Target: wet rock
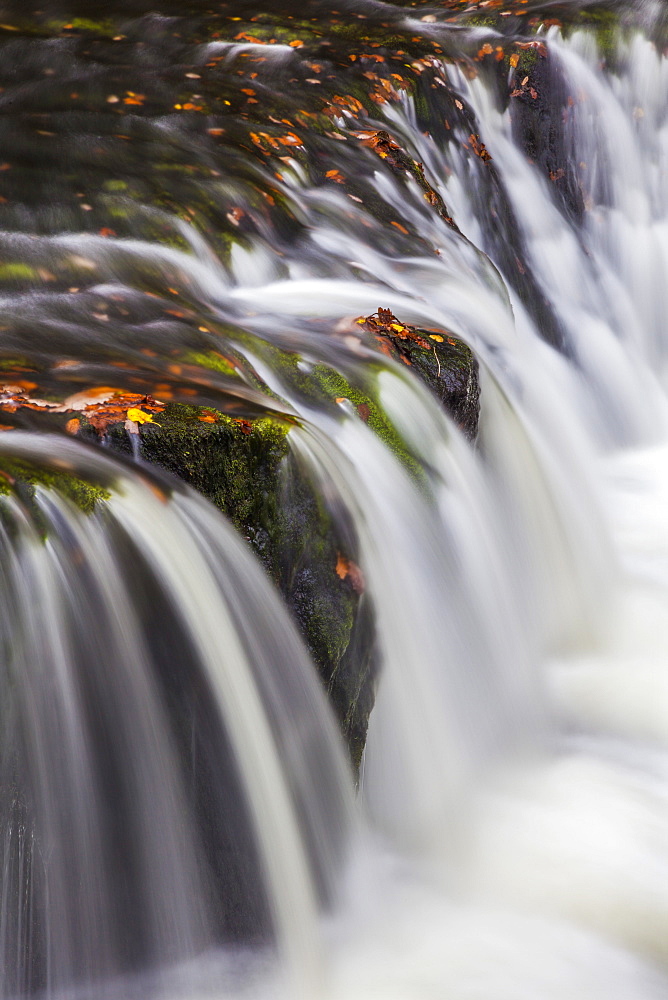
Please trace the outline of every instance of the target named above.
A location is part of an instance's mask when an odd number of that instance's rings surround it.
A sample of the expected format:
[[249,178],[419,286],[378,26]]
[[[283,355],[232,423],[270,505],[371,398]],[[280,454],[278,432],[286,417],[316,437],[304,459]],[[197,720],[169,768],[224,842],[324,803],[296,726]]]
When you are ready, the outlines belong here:
[[477,433],[479,410],[479,396],[478,363],[471,349],[460,339],[443,330],[427,330],[404,324],[387,309],[381,307],[374,315],[359,318],[356,322],[372,339],[383,353],[411,367],[415,373],[425,383],[468,438],[473,441]]
[[[171,403],[152,421],[136,427],[142,459],[167,469],[202,494],[228,516],[256,553],[279,588],[304,637],[337,716],[355,769],[361,760],[370,712],[373,706],[377,671],[373,614],[358,565],[357,537],[344,509],[311,484],[308,472],[291,452],[288,437],[290,424],[272,416],[251,420],[231,417],[211,408]],[[403,338],[393,331],[386,337],[376,327],[374,336],[387,341],[383,350],[408,365],[422,378],[470,439],[476,437],[479,391],[476,360],[469,348],[458,339],[424,330]],[[359,415],[409,467],[414,463],[375,400],[326,365],[317,365],[308,376],[318,394],[333,403],[348,399]],[[122,422],[108,429],[108,439],[114,448],[129,454],[133,444]]]

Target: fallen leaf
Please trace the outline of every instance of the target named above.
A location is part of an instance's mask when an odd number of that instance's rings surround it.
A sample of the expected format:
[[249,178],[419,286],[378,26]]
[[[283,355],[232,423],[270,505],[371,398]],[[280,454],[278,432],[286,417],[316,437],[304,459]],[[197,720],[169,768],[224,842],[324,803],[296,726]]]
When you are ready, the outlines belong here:
[[127,410],[127,419],[128,419],[138,424],[151,423],[156,424],[151,415],[136,407],[132,407]]
[[340,553],[337,553],[337,559],[335,571],[341,580],[348,579],[356,594],[363,594],[365,587],[365,583],[363,574],[359,566],[351,560],[349,560]]

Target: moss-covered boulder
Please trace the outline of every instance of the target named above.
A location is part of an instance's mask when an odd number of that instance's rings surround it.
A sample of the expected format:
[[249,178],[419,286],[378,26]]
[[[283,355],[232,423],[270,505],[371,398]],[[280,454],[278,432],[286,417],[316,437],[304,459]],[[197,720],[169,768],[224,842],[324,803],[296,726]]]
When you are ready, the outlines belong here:
[[448,331],[422,329],[402,323],[390,310],[381,307],[372,315],[359,318],[356,322],[384,354],[410,366],[431,391],[469,439],[473,440],[477,433],[479,413],[479,394],[478,363],[472,351],[462,340],[451,335]]
[[0,462],[0,496],[17,495],[38,519],[38,514],[34,505],[35,488],[40,487],[56,491],[86,514],[92,513],[101,501],[109,499],[110,493],[100,486],[82,479],[63,467],[62,470],[47,469],[13,458],[1,457]]
[[[107,438],[116,449],[129,453],[137,447],[143,460],[169,470],[214,503],[234,524],[256,553],[284,597],[306,641],[340,723],[355,768],[360,763],[375,692],[374,619],[357,562],[357,538],[343,510],[333,507],[314,486],[289,444],[290,423],[282,417],[235,418],[209,407],[169,403],[156,419],[137,425],[130,436],[122,422],[107,429]],[[471,439],[477,432],[479,387],[475,357],[464,343],[445,332],[419,330],[402,324],[386,309],[359,320],[360,332],[381,352],[412,367]],[[323,405],[336,405],[347,399],[367,425],[382,438],[414,475],[420,470],[369,390],[354,384],[330,366],[321,363],[311,369],[308,378],[312,394]]]
[[[228,517],[265,566],[301,630],[339,720],[355,768],[363,752],[369,715],[374,701],[376,675],[374,621],[360,568],[356,533],[340,504],[317,488],[290,445],[289,434],[297,419],[278,409],[260,416],[234,416],[211,406],[193,405],[120,390],[87,393],[64,404],[33,399],[29,391],[15,386],[0,397],[3,419],[14,425],[69,432],[168,470],[204,496]],[[475,438],[478,415],[477,363],[469,347],[446,331],[419,330],[401,323],[388,309],[381,309],[352,323],[362,344],[377,353],[377,365],[372,360],[346,376],[326,363],[302,366],[297,356],[267,345],[271,363],[279,365],[296,396],[307,398],[312,406],[330,408],[333,414],[353,413],[384,441],[415,479],[424,473],[375,399],[375,378],[387,366],[383,354],[410,368],[423,380],[468,437]],[[0,491],[20,490],[27,498],[38,483],[58,490],[89,513],[105,494],[65,475],[56,482],[36,470],[7,464],[0,471]],[[219,369],[219,358],[197,355],[198,370]]]
[[129,434],[123,421],[107,428],[107,439],[114,449],[129,454],[137,448],[143,460],[168,470],[202,494],[227,516],[254,550],[283,595],[307,643],[336,712],[355,765],[361,758],[369,713],[373,704],[372,625],[360,586],[351,572],[341,573],[341,565],[354,566],[354,542],[311,485],[307,475],[290,452],[287,436],[290,425],[277,418],[236,419],[213,409],[170,402],[156,420],[140,424]]

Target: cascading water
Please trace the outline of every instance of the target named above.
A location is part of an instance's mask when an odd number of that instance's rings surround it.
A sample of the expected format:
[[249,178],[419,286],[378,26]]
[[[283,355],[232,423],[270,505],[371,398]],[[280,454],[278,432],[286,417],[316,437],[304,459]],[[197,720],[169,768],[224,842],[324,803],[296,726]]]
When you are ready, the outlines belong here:
[[[301,70],[303,40],[248,27],[221,41],[177,10],[153,15],[119,7],[112,42],[72,16],[56,39],[42,12],[24,38],[6,25],[3,106],[15,125],[0,132],[13,194],[0,202],[2,356],[7,370],[26,370],[50,399],[128,378],[131,385],[245,415],[275,413],[288,422],[290,452],[353,537],[374,617],[379,679],[357,799],[313,666],[280,600],[245,545],[204,500],[145,464],[135,438],[136,463],[62,435],[44,434],[38,405],[33,430],[0,433],[6,491],[0,498],[2,664],[0,938],[0,991],[5,996],[288,998],[520,1000],[660,1000],[668,989],[668,689],[665,675],[668,571],[665,335],[668,222],[664,170],[668,161],[668,59],[661,51],[662,12],[645,3],[625,31],[546,28],[515,50],[505,81],[481,61],[505,38],[487,25],[465,31],[433,12],[362,2],[345,5],[346,19],[387,20],[406,42],[432,46],[415,70],[419,83],[359,121],[352,98],[333,105],[330,130],[313,130],[310,165],[326,163],[332,183],[316,183],[291,147],[303,138],[290,131],[274,175],[250,154],[274,155],[269,132],[243,132],[245,112],[206,133],[172,111],[202,111],[209,93],[180,97],[174,73],[206,92],[205,67],[223,67],[222,94],[239,71],[251,102],[267,82],[280,94]],[[481,418],[475,448],[406,367],[372,353],[349,322],[381,305],[419,328],[453,331],[472,345],[480,362]],[[342,398],[327,406],[307,378],[323,364],[372,389],[402,448],[391,450]],[[303,87],[323,88],[340,24],[315,3],[298,29],[318,31]],[[382,128],[424,165],[422,178],[388,169],[367,138]],[[203,366],[202,357],[222,344],[252,369]],[[63,494],[62,473],[98,501],[86,514]],[[151,115],[111,119],[117,105],[152,103]],[[38,476],[31,493],[16,483],[16,462]],[[62,32],[94,31],[82,46]],[[226,12],[235,22],[248,14],[240,2]],[[270,120],[298,130],[287,110]],[[64,92],[87,109],[62,109]],[[42,167],[48,140],[55,170]],[[459,45],[476,58],[452,59]]]
[[[308,661],[274,594],[240,541],[192,495],[170,497],[157,482],[124,471],[104,456],[63,441],[54,466],[67,466],[113,491],[98,524],[46,491],[38,491],[32,506],[12,499],[3,506],[3,631],[8,636],[4,672],[3,788],[8,789],[3,871],[3,985],[7,994],[44,989],[52,993],[73,982],[103,993],[100,978],[121,968],[189,958],[222,937],[261,941],[275,934],[294,963],[299,986],[312,972],[295,966],[312,952],[317,887],[326,894],[351,821],[345,770],[333,727]],[[3,455],[51,467],[50,439],[15,434],[3,440]],[[263,623],[262,636],[242,635],[242,623],[253,608]]]

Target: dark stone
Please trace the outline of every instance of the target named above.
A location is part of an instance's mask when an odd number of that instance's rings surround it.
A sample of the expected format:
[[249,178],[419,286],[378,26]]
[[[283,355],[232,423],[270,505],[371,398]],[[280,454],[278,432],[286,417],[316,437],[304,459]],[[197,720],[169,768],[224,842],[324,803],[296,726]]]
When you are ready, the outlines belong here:
[[[357,567],[357,538],[346,512],[331,499],[326,500],[309,480],[308,474],[291,453],[286,438],[289,426],[277,418],[268,417],[247,421],[216,413],[215,422],[201,421],[216,411],[172,402],[155,420],[140,427],[141,458],[168,470],[202,494],[228,517],[254,550],[279,589],[306,642],[336,714],[355,769],[359,767],[365,741],[369,715],[374,703],[376,676],[374,615]],[[462,341],[437,334],[430,349],[414,343],[389,346],[390,353],[410,366],[427,385],[471,440],[477,433],[479,393],[476,358]],[[318,392],[333,398],[346,396],[366,423],[382,437],[414,475],[414,463],[372,397],[351,385],[342,375],[321,364],[311,373]],[[114,449],[130,454],[131,444],[123,423],[112,426],[107,438]],[[435,336],[428,331],[419,331],[424,337]]]

